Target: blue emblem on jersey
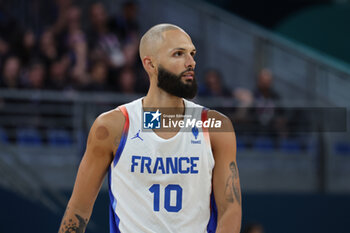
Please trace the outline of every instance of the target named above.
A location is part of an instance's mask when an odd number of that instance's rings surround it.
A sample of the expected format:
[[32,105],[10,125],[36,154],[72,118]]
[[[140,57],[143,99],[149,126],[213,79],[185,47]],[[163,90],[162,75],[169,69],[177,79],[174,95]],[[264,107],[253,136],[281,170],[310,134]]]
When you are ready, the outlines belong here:
[[140,129],[135,135],[135,136],[130,139],[137,139],[137,138],[141,140],[142,141],[144,140],[140,137],[139,133],[140,135]]
[[197,140],[197,139],[199,132],[197,127],[193,127],[192,130],[192,132],[196,140]]
[[201,144],[201,140],[197,140],[198,134],[199,136],[199,131],[197,127],[193,127],[192,129],[192,133],[195,138],[195,140],[191,140],[191,144]]
[[158,109],[156,112],[152,111],[145,111],[143,115],[143,125],[144,129],[159,129],[161,125],[161,114]]

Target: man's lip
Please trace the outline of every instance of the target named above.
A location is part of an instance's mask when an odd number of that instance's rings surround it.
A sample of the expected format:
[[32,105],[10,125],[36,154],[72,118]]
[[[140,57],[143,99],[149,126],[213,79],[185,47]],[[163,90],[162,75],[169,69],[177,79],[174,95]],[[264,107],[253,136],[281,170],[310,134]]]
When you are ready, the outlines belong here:
[[194,76],[194,72],[193,71],[190,71],[186,72],[182,75],[184,76],[189,75]]
[[185,80],[193,80],[194,78],[194,76],[189,74],[181,76],[185,78]]
[[194,72],[192,71],[188,71],[190,72],[187,72],[182,75],[185,79],[186,80],[193,80],[194,78]]

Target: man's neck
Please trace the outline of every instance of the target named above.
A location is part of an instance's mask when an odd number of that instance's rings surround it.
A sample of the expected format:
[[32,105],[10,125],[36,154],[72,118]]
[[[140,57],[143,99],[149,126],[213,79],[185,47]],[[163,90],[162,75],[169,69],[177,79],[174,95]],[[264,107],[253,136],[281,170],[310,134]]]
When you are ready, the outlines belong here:
[[159,88],[150,88],[150,89],[146,96],[143,100],[143,107],[145,108],[149,107],[166,108],[180,108],[178,109],[184,108],[184,103],[182,98],[172,95]]
[[[148,89],[150,90],[145,97],[142,102],[142,106],[144,111],[160,111],[163,115],[173,116],[171,120],[176,121],[183,120],[183,116],[185,113],[185,104],[182,98],[172,95],[157,87]],[[153,131],[161,137],[167,139],[173,137],[180,130],[179,125],[175,126],[175,127],[171,126],[164,131],[164,129],[153,129]]]

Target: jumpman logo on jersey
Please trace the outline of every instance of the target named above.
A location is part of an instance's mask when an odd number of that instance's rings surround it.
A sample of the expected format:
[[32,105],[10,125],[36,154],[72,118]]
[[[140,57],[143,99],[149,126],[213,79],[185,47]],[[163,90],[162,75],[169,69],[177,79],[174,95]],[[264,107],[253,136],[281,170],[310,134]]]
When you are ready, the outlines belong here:
[[139,138],[142,142],[144,140],[140,137],[139,132],[140,134],[140,130],[139,130],[134,137],[130,138],[133,139]]

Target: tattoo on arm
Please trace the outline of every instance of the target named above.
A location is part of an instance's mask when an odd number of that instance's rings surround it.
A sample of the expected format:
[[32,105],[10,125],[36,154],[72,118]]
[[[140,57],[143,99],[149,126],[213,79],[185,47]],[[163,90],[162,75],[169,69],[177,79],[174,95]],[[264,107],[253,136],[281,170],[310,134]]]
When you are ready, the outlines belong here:
[[226,182],[225,192],[226,200],[229,202],[233,203],[235,199],[237,201],[240,206],[241,204],[241,194],[239,180],[238,169],[236,163],[233,161],[232,161],[229,166],[231,173],[227,179]]
[[84,233],[85,231],[88,220],[81,217],[80,215],[76,214],[75,215],[76,218],[78,219],[79,223],[73,222],[73,218],[65,219],[68,210],[68,206],[67,209],[64,215],[61,225],[59,233],[72,233],[70,232],[79,233]]

